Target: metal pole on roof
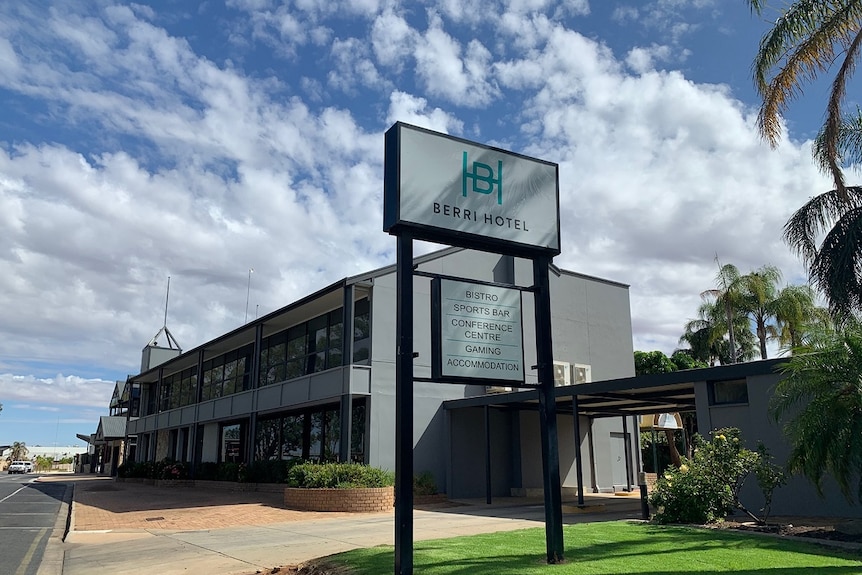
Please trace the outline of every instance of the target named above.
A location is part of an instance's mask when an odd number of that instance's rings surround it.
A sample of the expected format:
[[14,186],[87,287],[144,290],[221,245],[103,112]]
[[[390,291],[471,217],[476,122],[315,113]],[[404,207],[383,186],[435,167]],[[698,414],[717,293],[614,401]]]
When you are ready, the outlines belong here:
[[250,292],[250,286],[251,276],[254,272],[254,268],[249,268],[248,272],[247,291],[247,295],[245,311],[245,317],[244,324],[247,323]]

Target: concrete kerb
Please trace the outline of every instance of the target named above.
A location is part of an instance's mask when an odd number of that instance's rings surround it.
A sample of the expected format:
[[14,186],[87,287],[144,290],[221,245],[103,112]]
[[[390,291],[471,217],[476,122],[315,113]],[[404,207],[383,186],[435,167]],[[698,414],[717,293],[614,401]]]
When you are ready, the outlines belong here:
[[58,515],[47,542],[45,551],[36,575],[62,575],[64,560],[64,553],[63,542],[68,531],[73,528],[73,519],[74,507],[72,503],[74,487],[73,481],[66,483],[63,497]]

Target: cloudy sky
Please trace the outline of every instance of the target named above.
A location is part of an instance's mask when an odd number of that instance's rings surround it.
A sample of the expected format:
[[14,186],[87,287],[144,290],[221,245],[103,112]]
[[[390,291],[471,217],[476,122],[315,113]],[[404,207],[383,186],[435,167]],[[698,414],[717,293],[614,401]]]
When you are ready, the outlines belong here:
[[750,64],[767,22],[751,15],[744,0],[568,1],[530,0],[293,0],[166,1],[123,4],[72,1],[0,2],[0,403],[0,444],[15,440],[44,445],[80,445],[74,434],[95,432],[98,415],[105,415],[114,382],[139,371],[141,349],[163,325],[166,281],[172,279],[168,326],[185,350],[244,323],[247,289],[251,314],[270,312],[339,278],[394,262],[395,239],[382,232],[383,132],[399,120],[560,163],[562,242],[561,267],[630,284],[635,349],[671,351],[717,272],[715,257],[746,272],[765,264],[778,265],[792,284],[806,281],[801,264],[779,239],[783,223],[808,197],[829,188],[810,160],[810,140],[822,118],[823,87],[815,86],[787,113],[787,132],[775,151],[761,141],[754,126],[758,103],[750,79]]

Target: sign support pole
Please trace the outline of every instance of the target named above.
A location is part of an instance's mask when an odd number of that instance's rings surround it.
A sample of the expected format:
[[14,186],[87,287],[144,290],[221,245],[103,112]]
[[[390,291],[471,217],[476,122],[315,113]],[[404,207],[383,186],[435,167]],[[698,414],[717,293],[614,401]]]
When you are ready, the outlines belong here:
[[396,469],[395,492],[395,575],[413,575],[413,356],[413,273],[412,234],[402,230],[397,237],[397,254],[396,277],[397,288],[396,335],[397,346],[396,355]]
[[556,404],[554,380],[549,272],[550,257],[542,256],[533,258],[533,270],[535,294],[535,309],[539,389],[539,408],[541,443],[544,470],[543,477],[547,557],[547,562],[552,565],[564,561],[564,551],[560,471],[557,429]]

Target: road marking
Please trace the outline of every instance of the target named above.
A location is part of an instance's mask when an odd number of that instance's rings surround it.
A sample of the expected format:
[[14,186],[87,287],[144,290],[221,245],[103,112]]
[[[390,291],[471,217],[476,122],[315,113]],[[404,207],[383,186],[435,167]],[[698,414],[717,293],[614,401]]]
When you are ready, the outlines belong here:
[[0,503],[2,503],[8,499],[12,497],[21,491],[27,488],[25,487],[24,487],[19,488],[19,489],[7,496],[2,499],[0,499]]
[[20,565],[14,575],[25,575],[35,552],[42,540],[42,539],[46,537],[48,533],[48,528],[43,528],[35,538],[24,556]]

